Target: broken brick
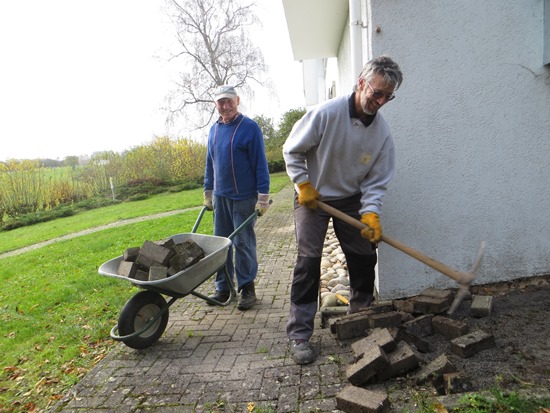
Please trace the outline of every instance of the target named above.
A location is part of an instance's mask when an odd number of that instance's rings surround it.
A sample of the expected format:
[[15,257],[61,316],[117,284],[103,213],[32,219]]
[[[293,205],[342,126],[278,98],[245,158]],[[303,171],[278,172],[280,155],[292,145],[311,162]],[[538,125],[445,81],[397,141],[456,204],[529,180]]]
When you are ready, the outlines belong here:
[[359,357],[366,352],[368,352],[371,346],[379,346],[386,352],[390,352],[396,349],[397,344],[394,338],[390,333],[388,329],[384,328],[378,328],[373,330],[372,330],[368,336],[357,341],[351,344],[351,347],[354,352],[355,356]]
[[414,376],[415,381],[420,384],[430,381],[434,383],[441,382],[443,374],[448,373],[456,372],[455,366],[450,362],[445,354],[442,354],[431,362],[421,368],[419,372]]
[[401,327],[408,333],[414,335],[418,337],[424,337],[433,335],[432,318],[434,317],[431,315],[424,315],[407,322],[403,323]]
[[376,328],[397,326],[401,325],[401,316],[398,312],[392,311],[387,312],[370,314],[368,318],[368,325],[370,329]]
[[367,382],[370,378],[374,376],[382,369],[386,367],[389,363],[386,355],[382,348],[376,345],[374,345],[369,347],[368,351],[367,351],[353,363],[347,366],[346,373],[347,378],[350,383],[356,386],[360,386]]
[[135,274],[129,278],[135,279],[141,281],[148,281],[149,279],[149,273],[142,270],[137,270]]
[[432,324],[434,332],[441,335],[450,340],[464,335],[468,333],[469,327],[466,323],[456,320],[441,316],[435,316],[432,320]]
[[439,314],[445,312],[450,306],[452,302],[452,297],[443,298],[437,297],[425,296],[421,295],[416,297],[413,299],[414,313],[431,314]]
[[335,320],[331,325],[331,331],[334,332],[339,340],[344,340],[366,336],[366,331],[369,327],[369,315],[373,313],[369,311],[361,311],[361,312],[345,315]]
[[400,328],[390,328],[389,330],[392,335],[396,341],[404,341],[411,345],[414,345],[416,349],[420,352],[424,353],[428,353],[430,351],[430,347],[429,342],[420,337],[408,333]]
[[195,242],[191,240],[187,240],[182,243],[176,244],[173,248],[174,254],[169,262],[170,270],[170,274],[172,275],[181,271],[191,266],[197,262],[205,256],[204,250]]
[[414,311],[414,303],[412,299],[400,299],[398,300],[394,300],[393,302],[393,306],[395,310],[404,312],[409,313],[413,313]]
[[390,403],[387,394],[381,391],[372,391],[359,387],[347,385],[336,396],[336,407],[340,410],[349,413],[384,413],[390,411]]
[[152,266],[149,271],[149,276],[148,280],[150,281],[154,281],[164,279],[168,276],[167,275],[168,268],[164,266]]
[[493,304],[493,296],[488,296],[474,295],[472,301],[470,311],[470,315],[474,317],[483,317],[491,315]]
[[133,262],[124,260],[122,260],[119,265],[118,269],[117,270],[117,274],[123,276],[131,278],[134,278],[135,275],[138,270],[138,265]]
[[140,251],[136,261],[138,264],[144,267],[149,268],[157,264],[166,266],[169,262],[174,253],[173,251],[167,248],[161,246],[153,242],[149,241],[145,241],[143,245],[140,249]]
[[467,358],[483,350],[491,348],[495,346],[494,336],[481,330],[475,330],[463,336],[451,340],[451,350],[456,354],[464,358]]
[[376,375],[379,380],[385,380],[411,370],[417,367],[419,363],[417,358],[412,349],[406,342],[403,341],[398,343],[397,348],[392,352],[387,355],[389,363],[390,364]]
[[139,254],[140,248],[138,247],[132,247],[126,249],[123,254],[123,260],[126,261],[135,262]]

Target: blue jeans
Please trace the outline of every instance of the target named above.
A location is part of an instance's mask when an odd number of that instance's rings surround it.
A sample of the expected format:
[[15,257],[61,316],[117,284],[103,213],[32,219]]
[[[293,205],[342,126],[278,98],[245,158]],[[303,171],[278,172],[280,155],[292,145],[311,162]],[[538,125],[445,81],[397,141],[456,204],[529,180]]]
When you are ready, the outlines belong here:
[[[233,280],[236,273],[238,291],[245,285],[255,280],[258,268],[256,246],[256,237],[254,229],[255,218],[237,234],[232,238],[233,245],[229,248],[226,266],[230,279]],[[234,200],[224,197],[213,196],[214,218],[214,235],[218,236],[227,237],[247,219],[254,213],[257,200],[256,196],[243,200]],[[217,273],[215,283],[217,291],[229,291],[229,287],[223,276],[223,270]],[[233,252],[235,257],[233,265]]]

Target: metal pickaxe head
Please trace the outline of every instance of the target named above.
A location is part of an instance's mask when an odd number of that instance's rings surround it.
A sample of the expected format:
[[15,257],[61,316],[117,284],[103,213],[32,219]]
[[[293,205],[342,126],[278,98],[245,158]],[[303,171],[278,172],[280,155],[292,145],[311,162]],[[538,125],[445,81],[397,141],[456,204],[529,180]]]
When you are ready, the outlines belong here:
[[446,312],[450,315],[453,314],[456,309],[464,298],[469,292],[469,289],[475,277],[475,274],[478,268],[485,250],[486,246],[486,242],[482,240],[480,247],[477,258],[472,267],[471,271],[467,273],[463,273],[463,276],[461,280],[458,280],[459,288],[455,297],[448,311]]

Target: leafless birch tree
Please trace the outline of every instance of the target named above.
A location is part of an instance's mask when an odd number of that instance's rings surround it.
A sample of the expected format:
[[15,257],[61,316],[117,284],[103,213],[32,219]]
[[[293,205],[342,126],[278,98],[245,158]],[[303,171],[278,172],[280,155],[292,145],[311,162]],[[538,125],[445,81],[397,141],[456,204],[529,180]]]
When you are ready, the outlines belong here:
[[211,123],[215,114],[212,95],[216,87],[225,84],[233,85],[249,98],[253,97],[253,88],[262,83],[262,76],[266,71],[262,52],[254,44],[250,36],[249,29],[260,26],[258,20],[253,11],[254,3],[244,3],[238,0],[166,0],[170,16],[175,27],[179,50],[172,54],[171,62],[181,65],[176,87],[169,95],[169,119],[184,118],[188,130],[202,129]]

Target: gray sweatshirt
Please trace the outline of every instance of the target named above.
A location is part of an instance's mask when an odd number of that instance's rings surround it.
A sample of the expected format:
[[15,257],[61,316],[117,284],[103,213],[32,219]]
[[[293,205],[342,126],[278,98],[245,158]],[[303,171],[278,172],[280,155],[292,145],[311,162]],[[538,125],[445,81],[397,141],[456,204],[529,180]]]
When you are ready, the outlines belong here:
[[319,193],[321,202],[345,198],[361,193],[361,208],[358,213],[374,212],[380,214],[383,196],[387,193],[387,185],[395,172],[395,154],[390,128],[379,112],[367,128],[358,118],[351,118],[348,103],[350,96],[345,96],[332,99],[309,110],[294,126],[283,147],[283,154],[288,174],[293,183],[298,184],[309,180]]

